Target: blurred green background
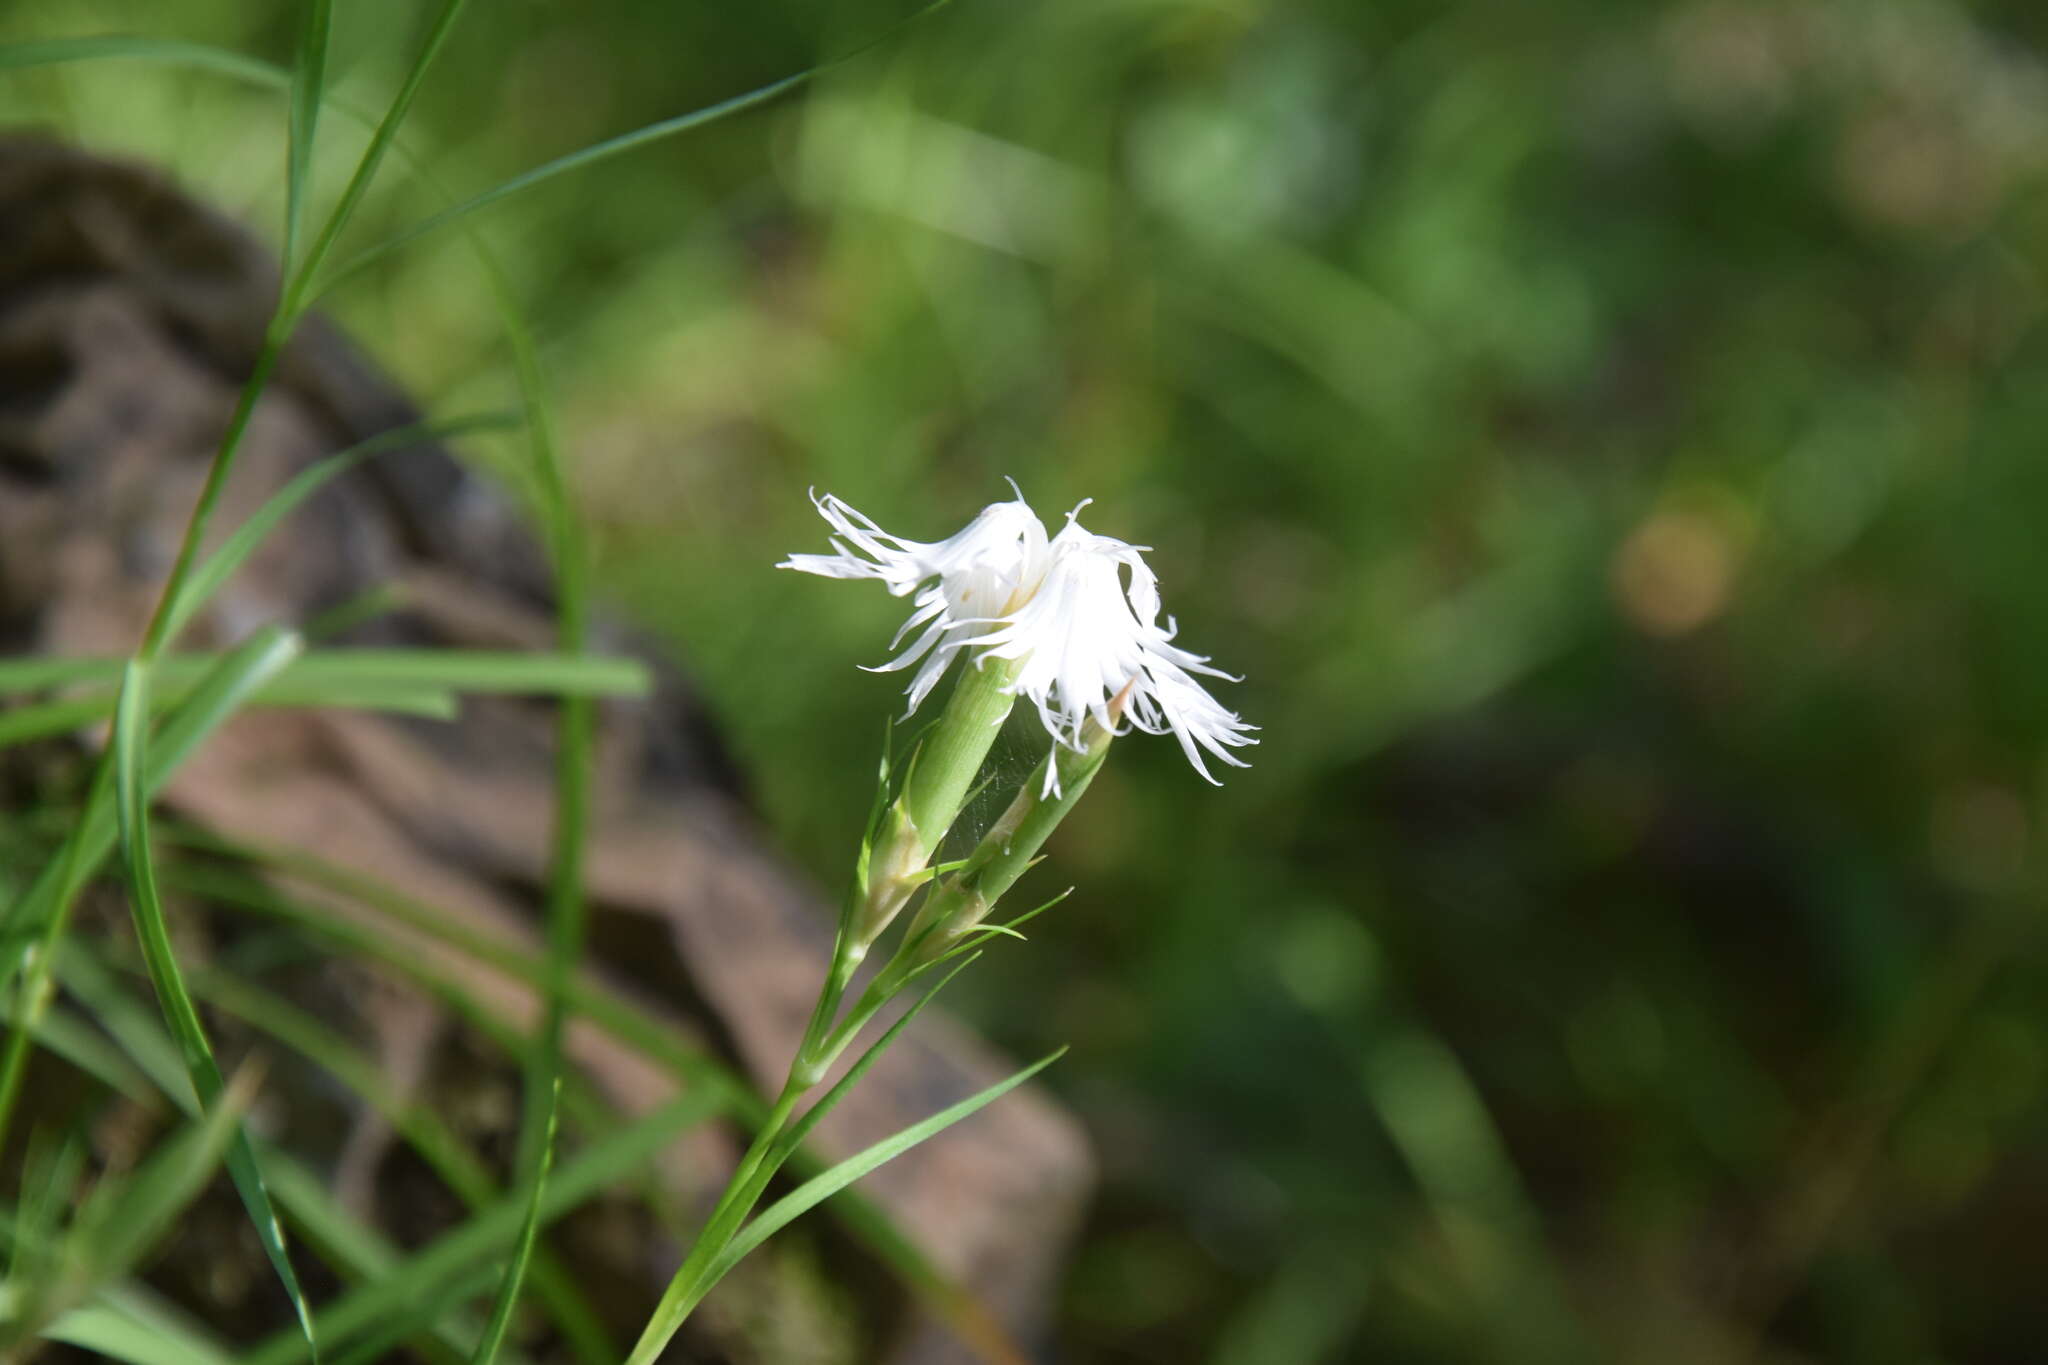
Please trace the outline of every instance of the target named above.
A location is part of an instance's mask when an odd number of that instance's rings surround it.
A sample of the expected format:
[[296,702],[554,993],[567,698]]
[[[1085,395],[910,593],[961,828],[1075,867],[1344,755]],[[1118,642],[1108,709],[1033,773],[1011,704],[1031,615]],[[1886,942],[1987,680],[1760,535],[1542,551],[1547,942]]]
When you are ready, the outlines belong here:
[[[1080,1362],[2030,1362],[2048,1359],[2048,1149],[2037,823],[2048,774],[2048,9],[1898,0],[1468,3],[1343,0],[958,0],[780,102],[510,199],[483,220],[539,324],[611,595],[665,634],[712,699],[776,837],[825,886],[843,878],[899,677],[868,675],[902,609],[882,593],[773,572],[784,552],[824,548],[805,488],[836,491],[896,532],[937,539],[1016,479],[1049,514],[1092,495],[1091,527],[1149,545],[1186,643],[1247,677],[1217,691],[1263,730],[1252,769],[1210,789],[1165,741],[1124,745],[1037,878],[1076,895],[952,1000],[1019,1055],[1074,1045],[1048,1082],[1088,1123],[1105,1183],[1061,1291],[1060,1358]],[[425,168],[457,194],[478,191],[551,156],[797,71],[888,29],[904,4],[763,0],[744,6],[508,0],[472,7],[408,129]],[[0,114],[152,160],[265,232],[280,219],[282,107],[273,95],[173,69],[105,66],[7,77]],[[497,401],[507,376],[489,296],[455,233],[420,241],[333,299],[352,332],[436,412]],[[288,57],[293,7],[256,0],[11,0],[0,37],[146,31]],[[367,107],[386,99],[427,19],[418,0],[337,5],[336,93]],[[394,167],[354,235],[364,245],[438,203]],[[331,119],[323,164],[340,176],[361,133]]]

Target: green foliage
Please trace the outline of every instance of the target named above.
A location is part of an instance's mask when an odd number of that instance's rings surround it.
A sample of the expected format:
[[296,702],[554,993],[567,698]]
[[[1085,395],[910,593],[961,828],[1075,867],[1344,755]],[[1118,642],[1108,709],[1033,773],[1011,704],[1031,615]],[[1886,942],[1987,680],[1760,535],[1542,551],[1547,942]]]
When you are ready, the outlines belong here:
[[[1651,1360],[1780,1354],[1860,1362],[2025,1358],[2037,1347],[2029,1236],[2045,1018],[2032,928],[2048,689],[2038,446],[2042,402],[2041,13],[2013,2],[1263,4],[1101,0],[956,6],[797,90],[787,80],[899,14],[773,2],[740,10],[657,4],[496,11],[441,51],[406,134],[450,194],[409,173],[364,184],[348,241],[311,285],[439,412],[490,408],[507,386],[502,318],[453,228],[487,228],[558,399],[600,581],[671,633],[732,734],[766,817],[821,882],[839,880],[893,683],[851,671],[883,659],[888,603],[812,593],[766,566],[819,540],[806,485],[897,508],[906,533],[941,533],[1015,475],[1039,502],[1098,498],[1090,523],[1151,544],[1186,643],[1247,676],[1229,695],[1264,739],[1220,794],[1189,778],[1169,745],[1125,744],[1048,848],[1076,892],[1027,952],[1002,952],[957,1003],[1021,1056],[1076,1043],[1052,1077],[1099,1139],[1106,1188],[1069,1271],[1059,1336],[1072,1359],[1526,1360],[1532,1347]],[[180,40],[79,40],[9,49],[0,108],[171,165],[204,194],[285,218],[274,146],[293,121],[281,56],[300,30],[263,5],[135,6],[130,23]],[[346,150],[345,108],[384,102],[404,77],[387,6],[336,6],[317,152]],[[683,1065],[684,1045],[571,985],[570,999]],[[116,1071],[52,1008],[35,1036]],[[0,19],[21,38],[52,38],[51,8],[14,5]],[[238,130],[261,120],[279,136],[245,157]],[[468,1271],[486,1294],[509,1240]],[[111,841],[111,791],[87,811]],[[151,691],[178,701],[167,653]]]

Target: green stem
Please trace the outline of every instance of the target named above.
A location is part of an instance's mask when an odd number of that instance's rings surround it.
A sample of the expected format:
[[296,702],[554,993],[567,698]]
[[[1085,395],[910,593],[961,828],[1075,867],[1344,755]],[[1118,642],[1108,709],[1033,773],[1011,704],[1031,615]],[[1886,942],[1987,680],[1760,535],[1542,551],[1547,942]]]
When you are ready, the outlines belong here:
[[[818,1107],[792,1127],[795,1109],[881,1008],[908,984],[924,965],[901,946],[841,1018],[847,991],[887,917],[858,902],[858,888],[841,919],[831,961],[782,1090],[655,1309],[626,1363],[644,1365],[655,1360],[717,1279],[719,1258],[739,1233],[770,1182],[819,1115]],[[958,816],[1015,698],[1009,693],[1018,665],[992,658],[964,672],[913,764],[886,828],[883,865],[875,870],[877,883],[899,882],[926,866]],[[1061,815],[1077,799],[1108,741],[1085,754],[1088,766],[1060,808]],[[825,1106],[865,1068],[862,1062],[818,1103]],[[886,884],[870,894],[893,895]]]
[[[82,815],[53,863],[56,889],[53,904],[34,948],[19,990],[4,1059],[0,1064],[0,1150],[4,1150],[6,1137],[22,1082],[31,1040],[51,998],[54,956],[67,929],[78,888],[87,875],[86,818]],[[86,811],[108,808],[112,800],[114,771],[111,762],[98,765],[86,801]],[[38,900],[33,887],[15,904],[16,911]],[[18,932],[26,932],[33,926],[23,925]]]
[[281,357],[294,320],[281,308],[269,327],[254,366],[241,391],[227,429],[210,467],[195,508],[187,523],[176,560],[156,604],[136,659],[147,668],[166,645],[178,613],[174,611],[193,568],[211,519],[257,405]]
[[779,1142],[805,1089],[793,1079],[786,1085],[736,1169],[685,1260],[672,1279],[627,1360],[627,1365],[646,1365],[656,1359],[710,1286],[707,1276],[718,1255],[733,1238],[786,1155]]

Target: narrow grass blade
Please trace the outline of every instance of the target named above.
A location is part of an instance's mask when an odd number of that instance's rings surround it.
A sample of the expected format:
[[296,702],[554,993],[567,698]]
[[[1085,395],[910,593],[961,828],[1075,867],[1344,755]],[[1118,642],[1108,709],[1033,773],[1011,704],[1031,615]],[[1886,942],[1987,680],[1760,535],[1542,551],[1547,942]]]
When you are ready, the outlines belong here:
[[[393,1273],[403,1260],[403,1252],[375,1229],[359,1221],[329,1193],[323,1180],[275,1149],[258,1145],[275,1196],[291,1217],[299,1242],[314,1251],[349,1282],[361,1285],[375,1282]],[[405,1341],[423,1365],[462,1365],[479,1325],[464,1296],[399,1320],[385,1319],[379,1327],[393,1331],[379,1333],[388,1354],[391,1343]],[[322,1340],[331,1359],[335,1353],[335,1335],[322,1328]],[[288,1339],[303,1351],[303,1338],[288,1333]],[[350,1342],[349,1356],[357,1356],[361,1342]]]
[[279,310],[279,317],[289,325],[310,301],[309,286],[375,176],[424,80],[427,72],[451,32],[466,0],[445,0],[393,101],[376,127],[346,187],[305,258],[295,266]]
[[652,687],[648,668],[637,660],[576,653],[527,653],[455,650],[393,650],[347,649],[309,653],[288,675],[295,680],[324,683],[359,682],[383,686],[422,687],[465,693],[502,693],[572,697],[645,696]]
[[[54,1005],[46,1009],[34,1028],[34,1041],[52,1056],[59,1057],[104,1086],[109,1091],[146,1104],[156,1098],[147,1080],[100,1031],[77,1014]],[[9,1028],[19,1027],[19,1011],[9,1011],[5,1016]]]
[[351,682],[344,680],[328,683],[318,679],[296,678],[288,674],[251,696],[250,705],[268,708],[292,708],[322,710],[358,710],[444,721],[456,719],[460,712],[460,700],[452,690],[421,686],[380,684],[371,681]]
[[0,1313],[0,1344],[20,1334],[5,1324],[22,1316],[24,1301],[34,1294],[30,1287],[46,1283],[57,1260],[63,1214],[74,1204],[86,1157],[83,1143],[75,1133],[53,1142],[40,1133],[32,1134],[19,1169],[4,1258],[0,1258],[0,1283],[12,1287],[14,1297],[6,1313]]
[[[333,1365],[381,1365],[391,1359],[395,1347],[409,1338],[416,1338],[451,1316],[450,1305],[464,1304],[486,1290],[494,1275],[493,1267],[480,1264],[452,1277],[441,1287],[434,1301],[409,1305],[402,1311],[382,1319],[363,1335],[351,1342],[347,1351],[334,1359]],[[451,1362],[462,1362],[468,1358],[466,1353],[456,1353]]]
[[0,1335],[0,1340],[39,1335],[48,1322],[87,1303],[97,1290],[122,1278],[148,1253],[177,1215],[206,1188],[255,1092],[252,1078],[242,1075],[201,1120],[155,1148],[134,1172],[104,1174],[77,1208],[60,1255],[51,1261],[47,1275],[7,1275],[20,1294],[15,1320]]
[[[437,1298],[452,1278],[466,1273],[515,1239],[525,1218],[524,1200],[508,1197],[395,1266],[390,1276],[352,1292],[322,1310],[316,1321],[324,1336],[340,1341],[413,1304]],[[600,1190],[632,1173],[682,1132],[717,1113],[718,1102],[703,1095],[686,1095],[598,1140],[559,1167],[547,1185],[541,1204],[543,1224],[563,1215]],[[305,1344],[294,1334],[280,1334],[258,1346],[244,1357],[244,1365],[290,1365],[304,1356]]]
[[199,1122],[154,1149],[145,1162],[128,1177],[98,1186],[79,1211],[75,1230],[84,1242],[78,1255],[93,1285],[111,1282],[128,1274],[154,1246],[176,1216],[198,1196],[223,1159],[256,1091],[254,1072],[237,1075]]
[[[642,662],[628,658],[564,653],[418,649],[340,649],[309,652],[298,658],[273,682],[266,682],[261,696],[302,698],[320,695],[315,689],[355,686],[376,689],[575,696],[645,696],[651,689],[651,673]],[[74,658],[0,663],[0,692],[21,692],[86,683],[117,683],[126,665],[124,659]],[[221,663],[218,655],[186,654],[163,657],[152,666],[152,681],[163,692],[181,693]],[[89,703],[111,710],[111,699],[72,698],[81,709]],[[12,721],[14,710],[0,715],[0,726],[29,723]]]
[[1056,1061],[1067,1049],[1063,1047],[1004,1080],[876,1144],[820,1173],[762,1212],[718,1257],[709,1281],[713,1284],[741,1259],[797,1217],[884,1164],[991,1103]]
[[546,1184],[554,1156],[560,1097],[560,1082],[557,1076],[552,1086],[540,1156],[529,1190],[526,1214],[512,1258],[506,1269],[491,1317],[472,1357],[472,1365],[493,1365],[516,1305],[539,1230]]
[[135,60],[214,71],[275,90],[289,87],[291,76],[273,64],[232,50],[192,42],[126,35],[104,35],[75,38],[24,42],[0,46],[0,69],[19,69],[102,60]]
[[68,656],[64,657],[40,657],[0,660],[0,693],[12,694],[29,693],[80,682],[117,679],[123,660]]
[[381,454],[421,444],[516,425],[517,418],[509,414],[482,414],[413,424],[381,433],[308,467],[278,490],[229,537],[222,547],[190,574],[172,605],[165,640],[173,644],[181,631],[283,520],[336,477]]
[[[149,775],[146,763],[149,677],[148,667],[138,660],[129,666],[116,710],[113,743],[117,817],[137,935],[166,1020],[181,1049],[196,1092],[208,1107],[218,1104],[225,1084],[177,963],[157,885],[148,827]],[[260,1241],[290,1299],[315,1361],[317,1356],[311,1309],[289,1259],[281,1226],[267,1192],[253,1148],[239,1125],[228,1155],[229,1173],[248,1211]]]
[[[495,1203],[502,1195],[486,1165],[430,1105],[414,1102],[394,1091],[379,1063],[312,1015],[234,974],[204,970],[187,978],[196,996],[208,1006],[223,1010],[321,1068],[387,1121],[445,1185],[472,1210]],[[609,1365],[620,1357],[597,1312],[568,1271],[542,1247],[536,1247],[529,1274],[554,1323],[578,1359],[589,1365]],[[169,869],[165,869],[167,884],[176,884]],[[354,954],[375,961],[373,953]]]
[[233,1365],[233,1357],[209,1343],[158,1321],[143,1321],[104,1303],[92,1303],[70,1311],[45,1330],[44,1337],[129,1365]]
[[[250,705],[379,711],[432,719],[452,720],[459,712],[459,702],[453,691],[414,686],[390,686],[367,682],[352,683],[345,680],[330,684],[287,677],[267,686],[250,698]],[[106,719],[113,711],[116,695],[109,692],[19,706],[0,714],[0,749],[64,736]],[[180,699],[177,693],[166,696],[152,693],[152,709],[162,711]]]
[[[586,696],[564,695],[558,711],[555,776],[556,796],[546,911],[547,962],[542,1027],[526,1080],[521,1146],[529,1194],[529,1226],[533,1227],[547,1177],[559,1098],[563,1046],[577,964],[581,958],[585,932],[584,871],[595,754],[595,708]],[[566,655],[579,658],[588,650],[588,562],[580,523],[556,448],[552,410],[535,340],[502,269],[479,243],[477,248],[512,351],[555,572],[559,646]],[[526,1256],[516,1258],[493,1319],[500,1331],[514,1304]],[[496,1352],[496,1340],[487,1340],[488,1351]]]
[[[962,964],[924,993],[912,1005],[798,1121],[776,1131],[765,1143],[759,1138],[742,1158],[726,1189],[654,1309],[632,1354],[635,1360],[660,1351],[712,1282],[711,1272],[719,1255],[752,1211],[771,1180],[812,1129],[855,1086],[930,1001],[966,964]],[[844,1027],[844,1037],[857,1032],[880,1004],[864,1009],[857,1007]],[[768,1120],[771,1129],[793,1098],[786,1090]],[[829,988],[822,998],[830,1000]]]
[[505,198],[566,173],[578,170],[664,138],[675,136],[766,103],[889,40],[901,30],[945,6],[950,0],[935,0],[872,39],[835,58],[719,102],[632,131],[554,159],[440,211],[351,258],[324,278],[313,296],[323,294],[377,260],[419,238]]
[[[304,644],[296,635],[269,626],[213,665],[183,704],[168,719],[150,747],[146,788],[152,795],[202,740],[299,657]],[[17,901],[4,924],[12,932],[25,919],[30,926],[41,924],[52,905],[69,898],[94,872],[112,847],[117,833],[111,779],[102,793],[94,792],[65,846]],[[111,761],[100,770],[112,777]],[[76,851],[75,867],[65,854]]]
[[[535,987],[545,981],[547,965],[542,955],[481,933],[389,887],[298,851],[233,844],[209,833],[188,829],[165,833],[186,846],[243,858],[348,898],[410,929]],[[224,868],[179,864],[168,874],[181,888],[207,896],[222,905],[287,920],[350,951],[385,963],[461,1008],[446,975],[398,938],[355,926],[329,913],[303,905],[260,880]],[[628,999],[587,981],[571,982],[570,996],[578,1012],[655,1062],[694,1090],[714,1093],[748,1122],[758,1122],[763,1106],[727,1067],[691,1044],[681,1033]],[[465,1014],[487,1027],[489,1021],[466,1009]]]
[[991,1103],[1055,1061],[1067,1050],[1062,1048],[999,1083],[824,1170],[763,1211],[716,1253],[702,1277],[673,1301],[665,1297],[626,1365],[652,1365],[688,1314],[734,1265],[784,1226],[870,1172]]
[[331,27],[331,0],[307,0],[303,29],[292,78],[288,144],[286,212],[283,264],[288,277],[295,265],[319,115],[324,94],[328,45]]
[[0,748],[62,736],[105,718],[112,711],[113,699],[111,693],[92,696],[21,705],[0,713]]
[[[73,951],[62,960],[60,971],[66,988],[79,999],[160,1095],[192,1116],[201,1113],[188,1071],[158,1012],[129,992],[120,976],[89,953]],[[299,1235],[297,1241],[310,1248],[345,1280],[360,1281],[382,1277],[400,1262],[400,1253],[381,1236],[341,1207],[323,1184],[289,1155],[260,1142],[255,1145],[268,1189]],[[424,1326],[417,1348],[429,1362],[451,1365],[467,1359],[466,1343],[474,1339],[476,1325],[457,1322]]]
[[[205,831],[167,826],[164,836],[192,848],[246,860],[345,896],[407,927],[532,985],[542,982],[547,967],[539,955],[481,934],[383,884],[300,851],[235,843]],[[489,1022],[424,955],[404,950],[402,941],[299,904],[263,881],[219,867],[180,864],[173,878],[180,887],[229,907],[285,919],[335,944],[338,950],[383,962],[417,982],[489,1032]],[[571,996],[577,1012],[699,1093],[711,1095],[745,1125],[758,1128],[767,1107],[758,1096],[718,1061],[635,1002],[584,980],[572,981]],[[1022,1358],[988,1310],[949,1278],[880,1208],[851,1189],[832,1205],[836,1216],[958,1334],[992,1359]],[[788,1164],[809,1175],[822,1168],[807,1153],[796,1151]]]
[[718,103],[663,120],[564,155],[511,178],[468,199],[433,214],[384,241],[353,256],[323,279],[313,296],[318,297],[386,255],[457,220],[553,178],[586,167],[666,137],[674,136],[767,102],[814,78],[824,67],[815,67],[784,77]]
[[[99,766],[83,810],[57,853],[47,862],[35,882],[13,903],[0,928],[0,990],[25,961],[29,966],[18,997],[18,1024],[9,1034],[0,1063],[0,1146],[18,1095],[35,1022],[49,1001],[51,974],[72,906],[81,887],[94,875],[116,839],[116,757],[110,754]],[[140,778],[145,795],[152,794],[207,735],[295,658],[302,646],[295,635],[273,628],[262,631],[224,659],[195,687],[189,699],[168,718]]]

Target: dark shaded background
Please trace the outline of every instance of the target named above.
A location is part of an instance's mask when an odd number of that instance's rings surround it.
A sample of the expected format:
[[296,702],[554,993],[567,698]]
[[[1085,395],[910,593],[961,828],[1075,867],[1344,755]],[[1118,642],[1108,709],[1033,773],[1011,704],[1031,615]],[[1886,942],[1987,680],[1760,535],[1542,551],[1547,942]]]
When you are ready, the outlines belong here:
[[[906,535],[938,537],[1017,478],[1043,510],[1094,497],[1090,525],[1150,545],[1186,642],[1247,675],[1223,694],[1264,729],[1254,768],[1211,790],[1161,741],[1125,745],[1037,879],[1080,889],[1025,945],[995,955],[953,1001],[1020,1055],[1073,1043],[1049,1082],[1090,1124],[1107,1184],[1067,1280],[1060,1333],[1074,1362],[2030,1362],[2048,1358],[2039,808],[2048,771],[2048,294],[2048,12],[2026,3],[1440,4],[1149,0],[960,0],[780,103],[507,201],[486,222],[538,322],[612,591],[671,637],[717,706],[771,827],[823,883],[843,878],[897,679],[866,675],[900,609],[881,594],[772,572],[784,551],[823,547],[803,490],[827,487]],[[409,126],[422,165],[461,194],[581,145],[801,69],[887,29],[903,6],[771,0],[741,6],[476,4]],[[7,75],[0,114],[155,161],[255,225],[279,220],[281,105],[209,75],[127,66]],[[436,411],[498,401],[507,378],[488,295],[457,239],[428,238],[336,297],[341,319]],[[240,0],[66,5],[0,4],[6,38],[131,30],[288,54],[290,7]],[[422,31],[415,0],[338,5],[337,96],[379,106]],[[355,233],[363,245],[437,202],[396,167]],[[322,152],[338,179],[361,132],[333,119]]]

